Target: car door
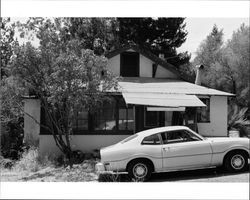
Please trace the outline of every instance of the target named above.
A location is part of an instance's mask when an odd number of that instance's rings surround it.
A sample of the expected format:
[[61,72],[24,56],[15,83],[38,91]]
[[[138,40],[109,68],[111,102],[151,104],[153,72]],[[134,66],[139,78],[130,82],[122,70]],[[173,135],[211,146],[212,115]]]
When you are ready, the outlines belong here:
[[196,168],[210,166],[211,162],[212,154],[212,150],[211,146],[209,142],[197,136],[191,132],[186,130],[178,130],[176,131],[165,132],[161,134],[163,143],[162,147],[163,165],[164,170],[176,170],[181,169]]
[[141,156],[149,158],[153,163],[156,171],[161,171],[163,166],[162,159],[162,149],[161,136],[157,133],[158,134],[153,134],[149,136],[144,137],[140,145],[140,148]]

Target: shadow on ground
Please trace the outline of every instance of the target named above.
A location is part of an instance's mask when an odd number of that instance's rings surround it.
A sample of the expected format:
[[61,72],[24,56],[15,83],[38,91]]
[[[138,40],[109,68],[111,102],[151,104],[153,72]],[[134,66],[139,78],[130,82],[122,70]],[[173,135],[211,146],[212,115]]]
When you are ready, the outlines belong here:
[[[153,174],[148,182],[167,182],[182,181],[186,181],[190,180],[199,182],[199,180],[204,179],[220,178],[221,176],[221,180],[218,180],[218,182],[225,182],[224,179],[230,176],[236,176],[241,175],[248,174],[250,170],[250,163],[248,169],[248,170],[244,172],[238,173],[229,173],[219,168],[200,169],[198,170],[181,171],[175,172],[157,173]],[[107,175],[103,174],[105,175],[99,176],[99,182],[129,182],[131,181],[128,176],[127,174],[115,175]],[[228,182],[228,181],[229,180],[225,181]]]
[[194,180],[198,182],[199,182],[200,179],[219,178],[219,177],[223,178],[224,177],[236,175],[249,173],[250,166],[249,166],[247,171],[239,173],[229,173],[224,170],[216,168],[204,169],[195,170],[185,171],[172,172],[162,173],[153,174],[150,180],[148,181],[153,182],[160,182],[169,181],[167,182],[176,181],[183,181]]

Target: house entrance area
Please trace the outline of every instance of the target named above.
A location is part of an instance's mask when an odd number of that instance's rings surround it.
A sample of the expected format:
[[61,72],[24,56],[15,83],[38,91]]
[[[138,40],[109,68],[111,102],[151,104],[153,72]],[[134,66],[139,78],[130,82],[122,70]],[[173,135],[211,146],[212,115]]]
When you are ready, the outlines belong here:
[[192,130],[197,131],[197,118],[199,114],[199,109],[198,109],[194,107],[186,107],[188,108],[182,107],[179,108],[163,107],[141,106],[143,105],[139,106],[135,106],[136,124],[136,132],[152,128],[160,127],[165,126],[170,126],[183,125],[187,126],[192,129]]

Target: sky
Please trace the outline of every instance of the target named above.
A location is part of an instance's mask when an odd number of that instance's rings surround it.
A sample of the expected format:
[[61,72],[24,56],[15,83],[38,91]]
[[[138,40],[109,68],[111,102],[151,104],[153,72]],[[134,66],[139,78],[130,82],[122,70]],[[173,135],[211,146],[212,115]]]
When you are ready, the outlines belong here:
[[214,24],[216,24],[219,29],[223,29],[224,36],[224,40],[225,42],[229,39],[230,39],[234,31],[235,31],[239,28],[242,23],[244,23],[249,26],[249,18],[186,18],[186,29],[188,33],[186,41],[182,45],[181,47],[177,49],[178,52],[182,52],[187,51],[192,54],[191,60],[195,58],[195,53],[200,44],[206,37],[211,31]]

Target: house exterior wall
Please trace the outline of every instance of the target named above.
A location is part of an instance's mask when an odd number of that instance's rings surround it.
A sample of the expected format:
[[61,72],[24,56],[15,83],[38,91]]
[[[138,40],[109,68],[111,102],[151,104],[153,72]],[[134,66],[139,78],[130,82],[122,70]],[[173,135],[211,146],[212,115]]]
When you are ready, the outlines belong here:
[[[39,142],[40,126],[38,123],[40,123],[40,111],[41,109],[40,100],[36,99],[25,99],[24,102],[24,112],[28,114],[24,114],[24,139],[25,143],[37,143]],[[31,116],[35,119],[33,119],[29,116]],[[37,122],[34,121],[36,120]]]
[[[140,62],[139,71],[140,72],[139,75],[141,77],[152,77],[152,66],[154,63],[154,62],[144,56],[140,54],[140,59],[139,64]],[[108,60],[108,69],[114,73],[115,75],[120,76],[120,54],[117,55],[113,57]],[[158,66],[156,72],[155,78],[178,78],[177,76],[168,70],[161,66]]]
[[217,137],[222,137],[222,136],[226,137],[227,135],[227,115],[228,111],[227,110],[227,97],[225,96],[212,96],[210,99],[210,123],[198,123],[198,128],[199,134],[204,135],[202,136]]
[[172,79],[178,78],[176,75],[162,67],[162,66],[159,65],[157,68],[155,77],[158,78],[174,78]]
[[119,55],[113,57],[108,60],[108,63],[107,68],[112,72],[113,72],[114,75],[119,76],[120,76],[120,54],[117,54]]
[[[80,150],[83,152],[92,152],[93,150],[108,146],[116,143],[120,141],[129,136],[130,135],[73,135],[71,142],[73,151],[74,150]],[[39,153],[42,155],[57,155],[61,154],[60,150],[59,149],[56,145],[54,139],[52,135],[40,135],[39,148]]]

